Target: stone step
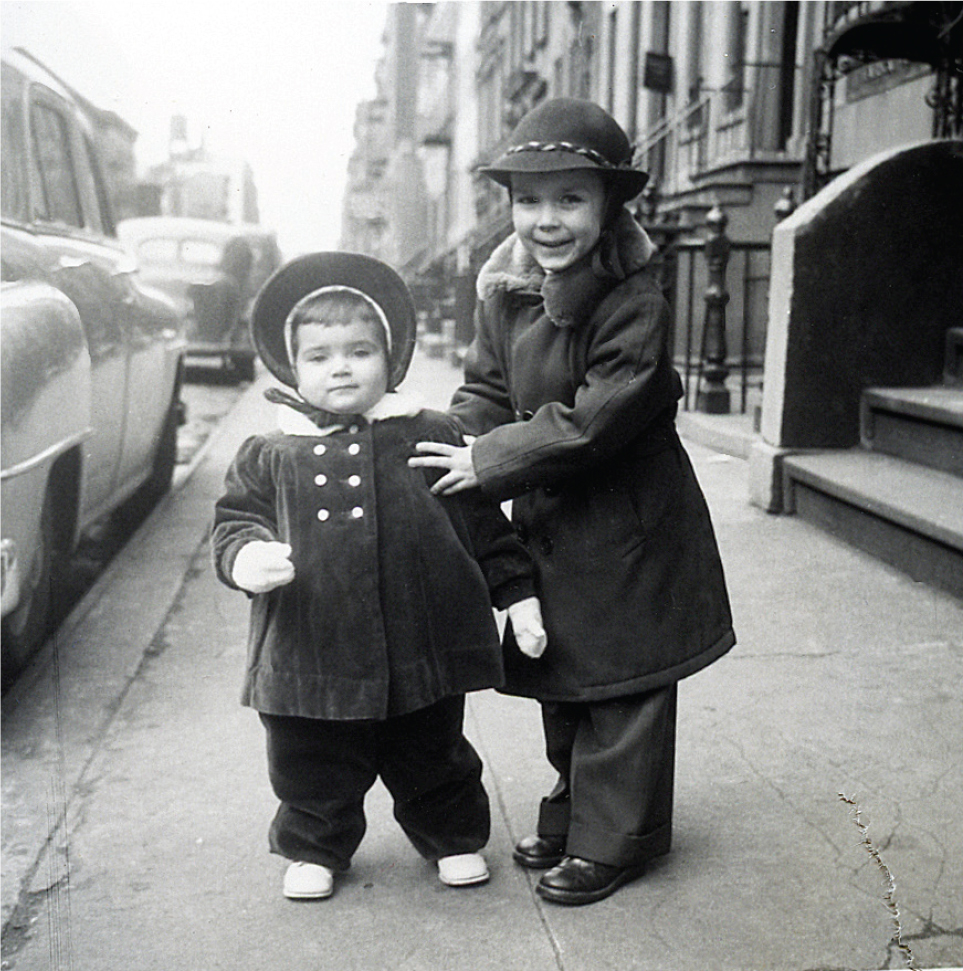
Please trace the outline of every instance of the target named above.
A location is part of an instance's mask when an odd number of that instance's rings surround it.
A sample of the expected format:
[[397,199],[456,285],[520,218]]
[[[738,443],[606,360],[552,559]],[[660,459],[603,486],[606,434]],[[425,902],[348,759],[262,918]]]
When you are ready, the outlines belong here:
[[858,448],[787,456],[782,467],[785,509],[914,577],[963,598],[963,479],[949,473],[911,463],[889,455]]
[[869,388],[864,391],[861,400],[861,438],[864,448],[905,459],[944,472],[963,477],[963,387],[934,386],[919,388]]

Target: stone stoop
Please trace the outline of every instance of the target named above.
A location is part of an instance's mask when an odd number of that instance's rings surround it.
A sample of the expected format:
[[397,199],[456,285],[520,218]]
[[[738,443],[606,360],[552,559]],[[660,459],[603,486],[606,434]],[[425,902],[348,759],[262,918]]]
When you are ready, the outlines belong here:
[[938,386],[926,388],[865,389],[861,399],[861,438],[863,447],[958,476],[963,477],[963,388]]
[[784,511],[794,513],[920,580],[963,598],[963,388],[945,385],[927,388],[870,388],[864,392],[861,405],[861,444],[858,448],[785,456],[782,466]]

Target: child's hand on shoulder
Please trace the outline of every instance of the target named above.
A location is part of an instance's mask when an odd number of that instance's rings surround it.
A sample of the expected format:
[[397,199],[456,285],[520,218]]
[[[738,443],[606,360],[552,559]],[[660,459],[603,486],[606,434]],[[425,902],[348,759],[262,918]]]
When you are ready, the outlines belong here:
[[237,554],[232,571],[232,578],[235,584],[242,589],[255,594],[264,593],[289,583],[294,579],[295,571],[290,556],[292,549],[289,544],[254,540],[244,545]]
[[478,486],[478,479],[473,464],[471,447],[475,440],[475,436],[463,436],[464,445],[458,446],[437,442],[420,442],[415,445],[416,451],[421,454],[409,458],[408,463],[411,468],[424,467],[443,469],[446,473],[432,486],[431,492],[436,495],[451,495]]
[[522,653],[531,658],[539,658],[544,652],[547,645],[547,638],[543,623],[539,600],[535,597],[530,597],[509,606],[507,610],[514,634],[516,643]]

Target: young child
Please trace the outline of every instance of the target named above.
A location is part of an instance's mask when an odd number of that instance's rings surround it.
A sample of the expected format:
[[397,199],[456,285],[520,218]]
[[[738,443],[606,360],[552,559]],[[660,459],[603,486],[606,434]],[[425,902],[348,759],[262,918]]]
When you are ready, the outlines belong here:
[[707,507],[673,423],[683,388],[667,351],[669,312],[648,262],[655,248],[624,206],[645,186],[646,174],[631,168],[631,143],[613,118],[592,102],[560,98],[540,104],[520,121],[503,156],[483,172],[510,192],[514,233],[497,248],[479,274],[476,336],[466,359],[465,381],[449,408],[467,434],[477,436],[469,445],[423,442],[411,465],[445,470],[434,489],[441,495],[484,493],[497,500],[513,499],[513,519],[536,564],[536,588],[544,613],[549,648],[539,659],[506,651],[506,692],[540,699],[548,758],[559,780],[542,804],[536,834],[520,840],[513,857],[523,866],[546,869],[536,888],[542,897],[561,904],[585,904],[605,898],[670,848],[677,682],[725,654],[735,642],[723,571]]
[[248,663],[241,703],[256,708],[266,729],[270,781],[281,804],[269,832],[271,851],[290,859],[282,892],[291,899],[318,899],[333,893],[333,874],[346,870],[365,830],[364,797],[379,775],[394,799],[395,816],[418,852],[436,864],[441,882],[460,887],[487,881],[489,871],[480,851],[488,841],[490,818],[480,759],[462,732],[465,692],[502,684],[504,667],[491,605],[507,609],[520,647],[535,656],[546,646],[529,557],[496,504],[478,494],[439,499],[429,491],[436,474],[413,470],[406,464],[418,440],[429,437],[455,445],[463,441],[451,418],[418,408],[394,392],[411,362],[416,317],[408,290],[392,269],[375,260],[355,254],[323,253],[297,258],[269,279],[256,301],[252,324],[257,350],[270,371],[297,394],[274,389],[267,396],[282,405],[280,431],[252,436],[242,445],[226,477],[226,491],[217,503],[212,543],[216,573],[223,582],[252,595]]

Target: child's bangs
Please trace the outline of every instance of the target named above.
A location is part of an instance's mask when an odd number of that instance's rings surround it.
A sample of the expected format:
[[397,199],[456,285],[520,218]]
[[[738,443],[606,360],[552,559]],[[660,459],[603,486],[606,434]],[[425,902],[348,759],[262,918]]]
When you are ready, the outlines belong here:
[[294,315],[291,322],[294,327],[309,323],[315,323],[323,325],[345,325],[358,321],[374,324],[380,333],[381,320],[371,302],[360,295],[342,290],[340,291],[319,294],[303,302]]

